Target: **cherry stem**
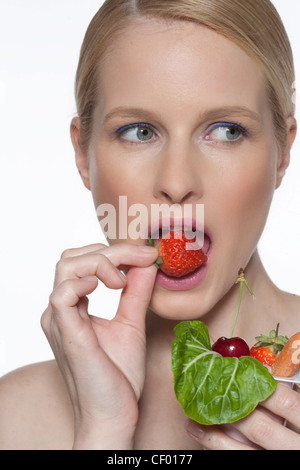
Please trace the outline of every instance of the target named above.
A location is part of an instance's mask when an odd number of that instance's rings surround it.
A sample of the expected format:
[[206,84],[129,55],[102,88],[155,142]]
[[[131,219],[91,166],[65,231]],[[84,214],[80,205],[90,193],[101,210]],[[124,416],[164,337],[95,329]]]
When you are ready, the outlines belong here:
[[240,309],[241,301],[242,297],[243,285],[245,283],[241,282],[240,283],[240,290],[239,297],[238,306],[234,321],[231,332],[230,337],[231,339],[233,336],[233,335],[237,321]]
[[252,296],[254,295],[245,278],[244,271],[241,269],[240,268],[238,280],[237,278],[236,283],[236,284],[240,283],[239,297],[238,306],[234,321],[231,332],[230,337],[231,339],[233,336],[238,317],[240,309],[242,297],[243,288],[244,284],[245,284],[248,290]]

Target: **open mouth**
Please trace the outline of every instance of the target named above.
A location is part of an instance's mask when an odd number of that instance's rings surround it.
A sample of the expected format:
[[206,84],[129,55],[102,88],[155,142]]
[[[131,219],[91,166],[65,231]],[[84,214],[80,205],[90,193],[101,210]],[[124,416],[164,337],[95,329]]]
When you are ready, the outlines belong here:
[[[157,283],[168,289],[175,290],[185,290],[193,288],[203,280],[207,272],[212,250],[212,238],[207,229],[202,226],[197,226],[194,221],[177,221],[173,220],[166,223],[163,221],[153,230],[149,232],[155,246],[159,247],[160,254],[163,250],[162,245],[167,245],[166,240],[170,239],[170,250],[176,254],[171,253],[171,260],[169,266],[164,266],[169,262],[163,257],[163,266],[158,270],[157,279]],[[197,253],[201,252],[202,260],[194,266],[188,268],[189,272],[185,272],[185,265],[189,263],[189,258],[194,256],[193,251]],[[185,255],[180,255],[180,241],[179,244],[179,252],[174,239],[182,239],[184,236],[185,242]],[[179,259],[175,268],[176,273],[171,265],[178,255]],[[192,250],[190,254],[188,250]]]

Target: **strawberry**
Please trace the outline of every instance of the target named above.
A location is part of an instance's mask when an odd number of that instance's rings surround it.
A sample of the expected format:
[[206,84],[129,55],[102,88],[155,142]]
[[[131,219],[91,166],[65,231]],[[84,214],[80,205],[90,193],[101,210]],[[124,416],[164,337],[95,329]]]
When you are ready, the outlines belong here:
[[[172,231],[163,238],[161,240],[158,247],[159,252],[159,256],[156,261],[155,265],[159,268],[166,274],[173,277],[181,277],[193,272],[204,263],[207,262],[207,257],[201,249],[192,250],[187,248],[187,244],[191,244],[193,240],[186,238],[183,231]],[[154,245],[153,240],[149,239],[147,244]]]
[[269,336],[261,335],[255,338],[259,341],[250,349],[250,356],[259,360],[263,364],[268,366],[272,366],[275,362],[277,358],[279,352],[281,351],[288,340],[288,337],[284,336],[278,336],[279,325],[278,323],[276,330],[270,331]]
[[250,350],[250,356],[258,360],[263,364],[268,366],[272,366],[276,360],[277,358],[273,351],[273,346],[270,345],[266,346],[260,346],[261,342],[257,342]]

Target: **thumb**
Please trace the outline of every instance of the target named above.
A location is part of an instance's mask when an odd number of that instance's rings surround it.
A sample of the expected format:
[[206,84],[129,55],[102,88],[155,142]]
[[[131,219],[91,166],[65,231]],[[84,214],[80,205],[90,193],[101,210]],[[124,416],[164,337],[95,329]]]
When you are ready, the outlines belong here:
[[132,267],[127,274],[127,283],[121,294],[119,305],[115,319],[125,323],[129,323],[144,332],[145,326],[145,320],[147,311],[151,298],[157,273],[157,269],[153,264],[149,267]]

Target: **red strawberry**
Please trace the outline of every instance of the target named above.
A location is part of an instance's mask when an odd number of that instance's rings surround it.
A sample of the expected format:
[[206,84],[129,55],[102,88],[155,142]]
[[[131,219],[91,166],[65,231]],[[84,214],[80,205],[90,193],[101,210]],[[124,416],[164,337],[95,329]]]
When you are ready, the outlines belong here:
[[274,356],[273,346],[267,345],[269,346],[259,346],[261,342],[257,342],[250,350],[250,356],[258,360],[265,365],[272,366],[276,360],[277,358],[275,354]]
[[265,365],[272,366],[276,360],[279,352],[281,351],[288,340],[288,337],[284,336],[278,336],[279,325],[278,323],[276,330],[270,331],[269,336],[261,335],[255,338],[259,341],[250,349],[250,356],[251,356],[257,359]]
[[[185,237],[184,232],[172,231],[160,241],[158,248],[159,252],[159,256],[155,264],[159,268],[167,275],[175,277],[181,277],[191,273],[207,261],[207,257],[201,249],[192,250],[187,248],[187,244],[191,244],[192,240]],[[149,239],[149,244],[153,244],[153,240]]]

